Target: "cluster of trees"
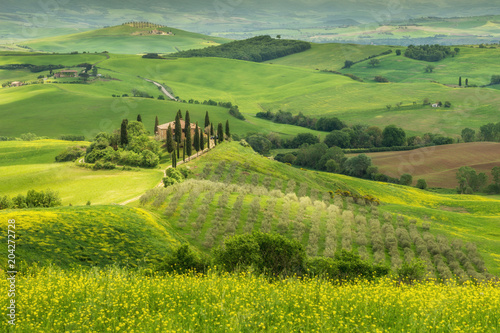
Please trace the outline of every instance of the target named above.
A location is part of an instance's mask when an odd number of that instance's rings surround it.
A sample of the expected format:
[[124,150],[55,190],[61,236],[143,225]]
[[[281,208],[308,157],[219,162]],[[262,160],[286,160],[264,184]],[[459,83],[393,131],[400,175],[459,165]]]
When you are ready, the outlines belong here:
[[85,153],[85,149],[84,147],[76,146],[72,146],[74,147],[69,147],[65,150],[61,152],[55,157],[55,161],[58,162],[76,161],[78,158],[82,157]]
[[251,270],[259,274],[264,274],[273,278],[283,278],[291,276],[317,276],[338,281],[352,281],[360,278],[369,280],[389,274],[390,270],[388,266],[377,264],[373,265],[363,260],[356,254],[343,250],[336,252],[333,258],[319,257],[312,258],[308,257],[304,248],[300,242],[295,239],[291,240],[281,235],[258,232],[247,234],[237,235],[226,239],[223,245],[214,249],[212,253],[212,258],[200,255],[192,250],[186,245],[181,246],[164,260],[157,270],[161,272],[172,272],[179,273],[194,272],[203,273],[212,264],[226,271],[233,272],[243,270]]
[[190,104],[199,104],[223,107],[229,109],[229,114],[240,120],[244,120],[246,119],[240,111],[238,106],[234,105],[230,102],[217,102],[210,99],[208,101],[206,100],[200,103],[198,100],[191,99],[187,102]]
[[41,137],[33,133],[24,133],[19,136],[21,137],[14,137],[0,136],[0,141],[33,141],[37,140],[48,139],[48,137],[43,136]]
[[44,71],[51,71],[55,69],[61,69],[66,67],[62,65],[51,65],[53,64],[45,65],[21,64],[6,64],[8,65],[4,65],[0,66],[0,69],[5,70],[18,70],[27,69],[34,73],[36,73]]
[[21,209],[25,208],[50,207],[55,207],[61,205],[61,200],[58,193],[50,190],[38,192],[34,190],[29,190],[25,196],[20,194],[12,198],[6,196],[0,197],[0,210],[5,209]]
[[143,54],[142,58],[153,59],[165,59],[157,53],[148,53],[144,55]]
[[437,44],[433,45],[419,45],[417,46],[413,45],[409,45],[404,54],[406,57],[418,60],[422,60],[431,62],[435,62],[443,59],[449,56],[454,56],[460,52],[460,48],[456,48],[453,50],[447,46],[443,46]]
[[134,97],[151,98],[155,98],[148,93],[143,91],[141,91],[137,89],[132,89],[132,93]]
[[472,167],[464,166],[459,169],[456,174],[456,177],[458,181],[457,193],[462,194],[472,194],[479,191],[485,191],[488,193],[500,193],[500,166],[493,167],[491,171],[492,183],[487,186],[488,181],[488,177],[485,172],[478,173]]
[[[213,123],[210,122],[208,111],[206,112],[205,119],[205,123],[203,129],[199,127],[197,121],[193,138],[191,135],[191,125],[189,111],[187,111],[184,120],[184,127],[183,129],[180,120],[183,119],[181,110],[178,110],[175,120],[175,125],[173,129],[169,126],[167,130],[165,143],[168,153],[172,154],[172,165],[175,169],[177,165],[177,159],[180,158],[180,147],[183,146],[183,160],[185,160],[186,156],[191,156],[193,147],[197,153],[205,149],[205,142],[208,148],[210,148],[210,138],[214,140],[214,144],[216,145],[231,137],[229,122],[226,119],[225,132],[222,123],[218,123],[216,132],[215,133]],[[158,119],[156,116],[155,129],[155,134],[157,131]],[[204,137],[206,133],[207,138]],[[184,134],[184,140],[182,137]]]
[[176,52],[173,56],[178,57],[216,57],[227,58],[257,62],[261,62],[269,60],[304,51],[311,48],[310,43],[301,41],[291,40],[274,39],[267,35],[265,36],[259,36],[239,41],[235,41],[217,46],[213,46],[206,48]]
[[103,168],[111,168],[116,164],[132,166],[150,167],[155,167],[159,164],[161,151],[160,150],[160,143],[149,138],[148,133],[145,129],[143,123],[139,121],[130,121],[123,119],[120,130],[115,130],[112,134],[104,133],[99,133],[89,147],[87,147],[85,158],[85,162],[90,163],[95,163],[100,162]]
[[474,130],[470,128],[464,128],[461,133],[462,140],[465,142],[484,141],[496,142],[500,142],[500,122],[495,124],[493,123],[489,123],[485,125],[481,126],[478,133]]
[[335,117],[323,117],[319,119],[313,118],[308,116],[304,116],[300,111],[298,115],[293,116],[291,112],[285,112],[280,110],[275,113],[268,110],[269,111],[263,112],[257,112],[256,117],[272,121],[276,123],[294,125],[321,131],[329,132],[335,130],[340,130],[347,127],[347,124]]
[[[349,68],[353,65],[357,63],[358,63],[371,59],[381,56],[389,54],[393,52],[392,49],[390,49],[388,50],[383,52],[379,54],[373,55],[370,56],[360,60],[356,61],[349,60],[345,60],[344,67],[343,65],[342,69]],[[374,62],[374,64],[379,64],[380,62],[377,58],[378,62]]]

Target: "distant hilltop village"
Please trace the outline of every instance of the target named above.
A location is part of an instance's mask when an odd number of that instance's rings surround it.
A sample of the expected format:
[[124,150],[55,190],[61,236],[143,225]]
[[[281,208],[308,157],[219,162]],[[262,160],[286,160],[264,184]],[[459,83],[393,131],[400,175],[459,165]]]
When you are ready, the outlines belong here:
[[135,28],[141,28],[139,29],[149,28],[153,30],[142,31],[138,31],[131,34],[134,35],[141,35],[139,36],[148,35],[161,35],[172,36],[175,34],[171,31],[165,32],[167,31],[158,30],[161,28],[165,28],[166,26],[161,25],[148,22],[128,22],[121,25],[126,25]]

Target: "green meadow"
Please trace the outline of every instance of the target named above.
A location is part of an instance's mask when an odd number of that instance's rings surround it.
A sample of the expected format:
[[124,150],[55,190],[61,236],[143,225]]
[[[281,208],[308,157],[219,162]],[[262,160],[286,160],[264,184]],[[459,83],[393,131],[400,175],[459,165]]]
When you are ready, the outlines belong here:
[[161,180],[163,173],[161,169],[141,169],[137,171],[105,170],[95,171],[80,167],[71,162],[61,163],[54,163],[56,155],[70,146],[90,144],[86,142],[73,142],[53,140],[43,140],[30,142],[16,141],[0,142],[0,193],[11,197],[21,194],[25,195],[28,190],[33,189],[39,191],[50,189],[59,192],[63,205],[84,205],[89,201],[93,204],[106,204],[119,203],[142,194],[147,190],[157,185]]

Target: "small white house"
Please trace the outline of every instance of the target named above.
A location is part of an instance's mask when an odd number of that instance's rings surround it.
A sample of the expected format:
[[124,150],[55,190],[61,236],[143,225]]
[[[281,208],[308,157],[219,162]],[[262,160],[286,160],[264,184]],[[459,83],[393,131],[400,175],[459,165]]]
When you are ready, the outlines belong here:
[[439,104],[437,103],[435,103],[431,105],[433,106],[431,107],[435,108],[439,107]]

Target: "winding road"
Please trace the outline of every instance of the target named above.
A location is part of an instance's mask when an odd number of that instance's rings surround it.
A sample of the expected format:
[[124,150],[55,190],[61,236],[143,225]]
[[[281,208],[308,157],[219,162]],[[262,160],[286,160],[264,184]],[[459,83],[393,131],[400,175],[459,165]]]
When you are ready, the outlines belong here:
[[145,80],[154,84],[158,87],[159,87],[163,94],[165,95],[172,100],[177,101],[177,99],[168,92],[164,86],[157,82],[146,78],[142,78]]

